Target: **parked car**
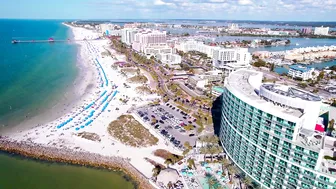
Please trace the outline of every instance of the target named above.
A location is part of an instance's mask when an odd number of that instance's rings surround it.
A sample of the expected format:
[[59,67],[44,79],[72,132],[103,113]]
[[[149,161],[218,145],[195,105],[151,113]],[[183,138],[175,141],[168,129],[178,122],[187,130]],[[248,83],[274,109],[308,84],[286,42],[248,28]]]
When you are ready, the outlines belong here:
[[164,121],[160,120],[159,122],[162,124],[164,124]]
[[191,137],[195,136],[195,134],[189,134],[189,137]]
[[155,125],[155,127],[153,128],[158,129],[161,127],[158,125],[159,124]]

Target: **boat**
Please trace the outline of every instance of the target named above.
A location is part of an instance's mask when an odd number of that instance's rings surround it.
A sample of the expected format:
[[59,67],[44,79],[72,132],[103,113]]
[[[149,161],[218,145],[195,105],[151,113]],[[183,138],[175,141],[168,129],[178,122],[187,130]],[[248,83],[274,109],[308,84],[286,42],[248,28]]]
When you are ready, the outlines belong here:
[[12,40],[12,44],[15,44],[19,42],[16,40]]
[[296,46],[299,46],[299,43],[296,43]]

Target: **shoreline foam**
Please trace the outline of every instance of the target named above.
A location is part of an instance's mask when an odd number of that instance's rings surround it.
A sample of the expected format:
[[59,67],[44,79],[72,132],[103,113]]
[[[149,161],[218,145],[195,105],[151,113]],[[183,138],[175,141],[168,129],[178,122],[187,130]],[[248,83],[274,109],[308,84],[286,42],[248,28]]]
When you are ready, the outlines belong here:
[[[107,129],[109,124],[123,114],[127,114],[130,109],[147,104],[153,100],[156,94],[143,96],[135,91],[136,87],[142,84],[128,84],[130,88],[124,86],[128,79],[117,70],[112,69],[112,64],[119,61],[125,61],[126,57],[117,53],[112,49],[110,51],[114,58],[110,57],[102,57],[100,53],[106,50],[109,40],[93,40],[91,41],[84,41],[80,42],[84,48],[82,48],[87,55],[88,65],[92,71],[98,74],[98,77],[92,76],[92,82],[95,82],[95,86],[87,92],[72,111],[53,121],[30,129],[18,132],[12,133],[6,136],[6,140],[11,141],[15,141],[33,146],[41,146],[46,148],[57,149],[60,151],[67,150],[71,151],[75,153],[80,152],[93,154],[97,154],[108,157],[118,157],[128,159],[129,164],[148,179],[152,177],[152,169],[155,167],[145,159],[149,159],[164,165],[164,159],[154,155],[153,152],[158,149],[165,149],[176,154],[182,154],[182,152],[178,151],[172,146],[165,142],[163,138],[159,138],[158,142],[155,146],[136,148],[125,145],[109,135]],[[87,35],[93,39],[97,34],[92,31],[81,28],[77,28],[71,27],[76,37],[82,39]],[[93,133],[100,137],[101,141],[92,141],[76,136],[83,131]],[[140,123],[144,124],[140,117],[134,116]],[[128,99],[127,103],[122,102],[120,99]],[[150,130],[151,133],[155,135],[154,131]],[[94,112],[92,117],[92,111]]]

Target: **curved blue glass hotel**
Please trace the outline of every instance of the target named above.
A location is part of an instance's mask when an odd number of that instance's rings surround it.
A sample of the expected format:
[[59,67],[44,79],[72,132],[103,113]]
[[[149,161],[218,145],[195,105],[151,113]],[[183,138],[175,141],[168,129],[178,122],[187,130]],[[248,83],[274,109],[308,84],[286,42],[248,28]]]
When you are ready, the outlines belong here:
[[245,69],[231,73],[225,82],[225,88],[222,100],[223,104],[221,125],[220,132],[220,139],[225,151],[232,161],[241,169],[264,188],[301,188],[336,189],[336,139],[330,136],[326,136],[325,132],[320,130],[316,130],[317,122],[321,113],[322,100],[319,97],[305,91],[292,87],[275,84],[266,84],[262,83],[262,73]]

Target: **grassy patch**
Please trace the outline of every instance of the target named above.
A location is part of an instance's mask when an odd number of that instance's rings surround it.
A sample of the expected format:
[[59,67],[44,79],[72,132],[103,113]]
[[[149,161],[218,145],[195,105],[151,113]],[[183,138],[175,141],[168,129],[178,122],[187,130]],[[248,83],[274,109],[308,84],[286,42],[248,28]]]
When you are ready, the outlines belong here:
[[127,73],[134,74],[138,72],[138,69],[136,68],[123,68],[119,71]]
[[142,75],[137,75],[132,77],[128,79],[127,80],[127,81],[133,83],[137,83],[142,84],[147,82],[148,81],[147,77],[146,77]]
[[82,132],[75,135],[88,140],[100,142],[101,140],[100,136],[99,135],[95,133],[86,132]]
[[162,149],[159,149],[154,151],[154,155],[162,158],[166,160],[167,163],[167,161],[171,162],[168,164],[174,164],[179,161],[183,159],[183,156],[177,155],[170,152],[166,150]]
[[155,161],[146,157],[145,160],[150,163],[154,166],[157,167],[157,166],[161,168],[161,169],[165,169],[166,167],[163,165],[159,163],[158,163]]
[[143,95],[148,94],[152,94],[152,92],[148,87],[144,86],[138,86],[137,88],[136,86],[136,91],[141,94],[145,94]]
[[118,119],[110,123],[108,129],[109,134],[113,137],[116,138],[123,143],[130,146],[137,147],[146,147],[154,145],[156,145],[158,141],[158,139],[154,136],[137,121],[133,116],[129,115],[121,115]]
[[190,110],[187,109],[179,105],[177,107],[186,113],[190,113]]

